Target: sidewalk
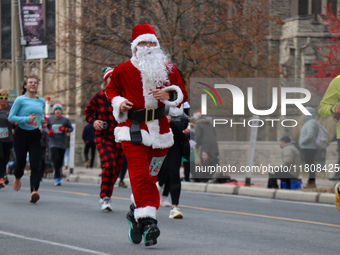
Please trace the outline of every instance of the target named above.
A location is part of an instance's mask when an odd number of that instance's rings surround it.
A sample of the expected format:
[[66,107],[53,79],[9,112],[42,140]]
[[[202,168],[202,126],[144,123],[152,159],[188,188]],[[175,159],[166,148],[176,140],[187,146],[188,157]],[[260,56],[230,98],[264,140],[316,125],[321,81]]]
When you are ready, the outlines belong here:
[[[274,199],[295,201],[320,203],[327,204],[334,204],[335,199],[334,186],[338,181],[331,181],[327,179],[318,178],[316,179],[317,189],[288,190],[284,189],[267,189],[267,184],[268,178],[261,176],[256,176],[251,179],[252,186],[248,187],[236,185],[220,184],[197,183],[191,182],[182,182],[182,190],[196,192],[205,192],[225,194],[239,195],[263,198],[269,198]],[[63,173],[67,175],[66,180],[70,182],[76,182],[100,184],[101,180],[100,176],[101,172],[101,168],[91,168],[93,169],[77,166],[73,170],[73,174],[69,174],[69,170],[63,170]],[[240,183],[244,183],[246,177],[242,176],[231,177]],[[129,176],[128,178],[128,171],[123,181],[130,187]],[[307,184],[307,178],[303,176],[303,185]]]

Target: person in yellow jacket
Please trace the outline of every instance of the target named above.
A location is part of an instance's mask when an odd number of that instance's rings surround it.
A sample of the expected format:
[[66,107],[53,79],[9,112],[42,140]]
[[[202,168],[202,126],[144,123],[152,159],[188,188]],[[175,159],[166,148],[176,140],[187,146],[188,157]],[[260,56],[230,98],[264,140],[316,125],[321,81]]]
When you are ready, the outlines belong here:
[[[330,83],[321,101],[318,109],[318,113],[322,116],[325,117],[329,116],[333,116],[336,122],[338,123],[336,132],[337,134],[337,139],[340,139],[340,121],[339,123],[340,115],[340,75],[339,75],[333,79]],[[337,183],[335,187],[335,203],[338,210],[340,210],[340,193],[339,186],[340,188],[340,183]]]

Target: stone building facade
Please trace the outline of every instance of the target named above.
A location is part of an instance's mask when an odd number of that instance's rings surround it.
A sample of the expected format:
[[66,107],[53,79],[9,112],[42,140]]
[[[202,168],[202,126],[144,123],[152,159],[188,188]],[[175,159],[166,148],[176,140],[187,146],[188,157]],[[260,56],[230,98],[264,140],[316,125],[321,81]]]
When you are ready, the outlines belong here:
[[[49,57],[45,59],[23,60],[23,48],[19,40],[21,36],[18,15],[18,1],[0,0],[1,15],[0,52],[0,89],[6,89],[10,91],[11,101],[21,92],[21,82],[24,74],[35,73],[39,75],[41,79],[38,95],[51,98],[51,105],[56,102],[61,102],[65,108],[64,113],[76,126],[76,164],[83,162],[83,143],[81,135],[85,122],[83,115],[83,94],[81,80],[75,75],[76,71],[84,69],[81,60],[73,58],[71,54],[67,54],[56,47],[52,43],[48,44]],[[322,23],[320,16],[325,12],[323,6],[340,4],[340,0],[269,0],[269,14],[279,17],[285,22],[280,28],[272,27],[268,40],[269,48],[277,53],[277,62],[280,66],[285,77],[294,78],[304,78],[305,74],[311,74],[311,65],[314,59],[318,59],[317,47],[324,44],[330,37],[326,25]],[[48,37],[57,37],[61,40],[68,32],[66,18],[70,15],[81,15],[81,10],[73,8],[70,0],[21,0],[21,3],[42,3],[45,17],[45,26]],[[284,130],[277,130],[274,135],[268,136],[264,130],[264,140],[270,140],[284,132]],[[69,45],[65,52],[80,51],[77,45]],[[83,36],[75,31],[75,36]],[[317,98],[311,104],[317,104]]]

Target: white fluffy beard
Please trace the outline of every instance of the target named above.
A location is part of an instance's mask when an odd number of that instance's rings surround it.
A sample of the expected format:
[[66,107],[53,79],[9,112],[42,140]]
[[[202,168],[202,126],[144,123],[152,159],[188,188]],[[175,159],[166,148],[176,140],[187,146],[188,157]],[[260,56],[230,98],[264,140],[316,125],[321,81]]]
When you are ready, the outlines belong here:
[[161,50],[159,46],[153,47],[141,47],[137,46],[136,57],[138,61],[137,67],[139,71],[140,71],[144,81],[148,80],[151,82],[155,82],[157,87],[164,87],[164,83],[168,83],[169,81],[168,77],[168,73],[171,69],[171,65],[167,64],[169,63],[168,56]]

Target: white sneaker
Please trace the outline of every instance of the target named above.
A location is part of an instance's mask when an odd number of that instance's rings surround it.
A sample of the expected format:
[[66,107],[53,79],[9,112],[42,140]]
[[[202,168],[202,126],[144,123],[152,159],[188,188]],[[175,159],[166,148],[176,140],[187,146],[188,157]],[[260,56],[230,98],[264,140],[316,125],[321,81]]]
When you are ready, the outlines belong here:
[[172,204],[168,201],[168,197],[164,196],[162,196],[160,201],[160,205],[163,207],[170,207],[171,205]]
[[183,217],[183,216],[178,207],[175,207],[170,210],[169,218],[173,219],[171,218],[178,219],[182,219]]
[[112,209],[110,203],[111,199],[108,197],[103,197],[105,198],[101,198],[99,201],[100,206],[101,204],[101,210],[104,211],[108,211],[106,212],[112,211]]

